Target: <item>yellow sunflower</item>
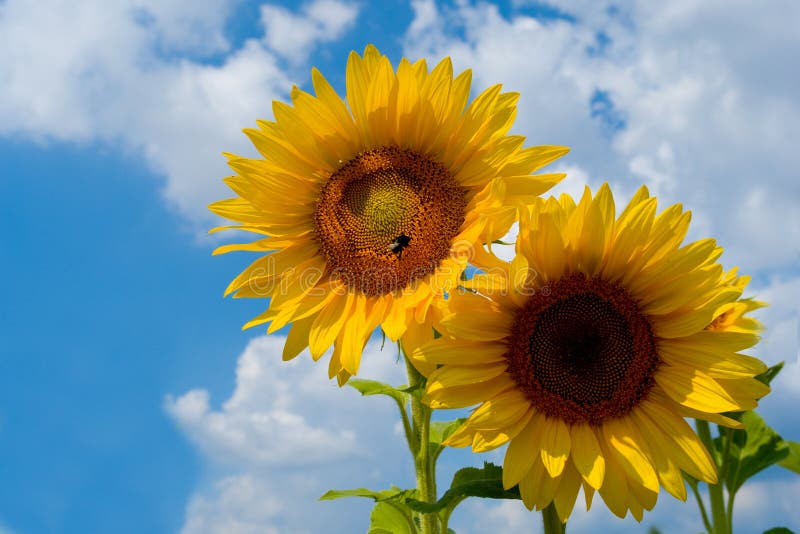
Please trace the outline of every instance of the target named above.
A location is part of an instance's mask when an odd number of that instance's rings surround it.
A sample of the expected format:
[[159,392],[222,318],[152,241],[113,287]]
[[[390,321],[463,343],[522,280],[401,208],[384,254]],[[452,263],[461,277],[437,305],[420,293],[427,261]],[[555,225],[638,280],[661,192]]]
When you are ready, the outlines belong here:
[[760,360],[738,353],[757,343],[756,325],[743,315],[755,302],[739,299],[747,280],[732,272],[725,276],[717,260],[723,250],[710,238],[682,246],[691,215],[676,204],[656,215],[656,200],[642,187],[618,218],[610,190],[605,184],[593,198],[588,188],[578,204],[566,195],[520,208],[520,230],[514,259],[508,264],[483,251],[475,259],[485,271],[467,283],[469,291],[453,292],[448,302],[449,314],[441,319],[445,337],[418,347],[413,357],[441,366],[429,375],[426,398],[433,408],[459,408],[481,403],[447,444],[486,451],[508,442],[502,479],[506,489],[517,484],[526,507],[542,509],[553,502],[562,521],[569,517],[582,485],[588,506],[596,489],[612,512],[623,518],[629,509],[636,520],[655,505],[660,486],[679,499],[687,498],[681,471],[710,484],[718,479],[712,459],[684,417],[695,417],[730,426],[739,424],[721,413],[752,409],[769,388],[752,377],[767,369]]
[[329,371],[341,383],[357,372],[364,343],[378,325],[393,341],[403,336],[410,323],[421,324],[432,301],[455,286],[474,246],[503,235],[515,219],[514,203],[532,200],[563,178],[563,174],[530,175],[566,152],[567,148],[550,146],[523,148],[524,137],[507,135],[516,114],[517,93],[502,93],[499,85],[488,88],[467,106],[472,78],[468,70],[454,78],[449,57],[429,71],[424,60],[413,63],[403,59],[395,71],[386,57],[369,45],[362,56],[352,52],[347,62],[345,102],[316,69],[311,72],[315,95],[292,88],[292,105],[273,102],[274,121],[258,121],[258,129],[244,130],[264,159],[249,159],[228,154],[229,164],[237,174],[224,180],[239,197],[212,203],[210,210],[239,224],[215,229],[238,229],[265,236],[251,243],[220,246],[214,253],[242,250],[264,253],[231,282],[225,293],[241,297],[269,297],[269,308],[244,328],[270,322],[268,333],[292,323],[284,351],[284,359],[293,358],[308,346],[315,360],[334,345]]

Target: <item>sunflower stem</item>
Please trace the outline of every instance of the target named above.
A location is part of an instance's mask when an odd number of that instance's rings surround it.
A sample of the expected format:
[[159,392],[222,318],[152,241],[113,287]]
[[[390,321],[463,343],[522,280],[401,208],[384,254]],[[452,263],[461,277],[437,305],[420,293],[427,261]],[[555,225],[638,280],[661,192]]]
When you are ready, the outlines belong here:
[[[730,464],[728,460],[730,456],[730,451],[733,440],[733,430],[729,428],[724,428],[720,427],[720,432],[723,437],[725,444],[722,462],[723,466],[720,472],[720,485],[728,478],[728,471],[730,468]],[[728,530],[728,534],[732,534],[733,518],[732,519],[735,492],[729,491],[728,494],[726,513],[726,522]]]
[[707,515],[706,508],[698,489],[698,483],[695,481],[689,484],[697,501],[701,514],[702,520],[707,532],[710,533],[712,532],[712,526]]
[[724,475],[725,462],[725,458],[718,459],[714,452],[714,447],[708,422],[697,419],[696,424],[698,435],[705,446],[714,459],[718,469],[719,477],[717,484],[708,484],[713,524],[711,534],[728,534],[729,530],[728,526],[724,500],[722,476]]
[[[420,501],[432,503],[436,501],[436,491],[434,458],[430,454],[429,441],[430,423],[432,410],[422,402],[419,391],[414,390],[411,395],[412,434],[414,438],[413,442],[409,442],[409,447],[414,458],[417,485]],[[420,524],[422,534],[439,534],[439,520],[437,514],[420,514]],[[425,379],[417,370],[405,354],[404,355],[409,381],[409,386],[413,389],[423,387]]]
[[547,507],[542,510],[542,514],[544,529],[544,534],[565,534],[566,530],[566,523],[562,523],[557,513],[554,503],[551,502]]

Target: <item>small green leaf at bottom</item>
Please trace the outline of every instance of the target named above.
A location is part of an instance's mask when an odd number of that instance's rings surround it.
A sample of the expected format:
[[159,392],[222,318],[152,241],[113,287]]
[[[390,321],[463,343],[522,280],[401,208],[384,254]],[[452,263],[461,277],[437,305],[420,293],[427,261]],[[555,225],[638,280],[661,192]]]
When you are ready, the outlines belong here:
[[409,515],[407,515],[397,507],[385,502],[380,502],[375,505],[370,516],[370,527],[367,534],[417,534],[417,530]]

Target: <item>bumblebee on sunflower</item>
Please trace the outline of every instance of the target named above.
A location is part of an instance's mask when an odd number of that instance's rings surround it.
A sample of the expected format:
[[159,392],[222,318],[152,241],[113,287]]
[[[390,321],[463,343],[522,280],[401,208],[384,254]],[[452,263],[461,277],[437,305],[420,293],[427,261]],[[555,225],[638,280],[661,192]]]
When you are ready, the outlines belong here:
[[224,181],[238,196],[212,204],[211,211],[238,224],[215,229],[239,229],[264,236],[254,242],[221,246],[214,252],[251,251],[264,253],[231,282],[225,293],[239,297],[270,298],[268,309],[244,327],[268,323],[270,333],[292,323],[282,357],[290,360],[307,347],[315,361],[334,345],[328,373],[342,384],[358,370],[361,353],[371,333],[379,326],[393,340],[427,331],[426,315],[434,302],[456,286],[474,248],[505,234],[515,219],[515,203],[530,201],[563,178],[563,174],[530,174],[567,152],[565,147],[547,146],[523,148],[524,137],[508,134],[516,113],[517,93],[503,93],[499,84],[488,88],[468,104],[472,74],[468,70],[455,77],[448,57],[430,71],[424,59],[413,63],[403,59],[396,70],[374,46],[368,46],[362,56],[351,52],[346,70],[346,100],[341,99],[318,70],[311,71],[315,95],[293,88],[291,105],[273,102],[274,121],[258,121],[258,129],[245,130],[263,158],[252,159],[228,155],[230,167],[237,173]]

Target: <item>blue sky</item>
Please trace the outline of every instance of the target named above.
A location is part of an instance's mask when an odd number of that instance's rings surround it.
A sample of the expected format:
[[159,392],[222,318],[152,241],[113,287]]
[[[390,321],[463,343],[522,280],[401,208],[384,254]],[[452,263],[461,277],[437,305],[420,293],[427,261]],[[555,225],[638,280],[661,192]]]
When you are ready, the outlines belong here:
[[[558,167],[569,174],[559,191],[577,192],[608,180],[621,199],[645,182],[668,204],[681,201],[694,212],[692,237],[716,236],[727,249],[722,261],[753,275],[752,293],[773,304],[760,315],[768,329],[756,353],[770,363],[788,361],[761,413],[788,439],[800,440],[798,338],[800,287],[800,152],[799,74],[790,68],[800,50],[798,4],[776,0],[752,6],[715,1],[507,3],[314,0],[301,3],[127,0],[77,2],[5,0],[0,7],[0,286],[0,533],[173,532],[320,532],[335,523],[341,532],[365,531],[370,505],[358,502],[318,503],[314,499],[330,487],[410,485],[409,465],[393,461],[404,453],[391,404],[336,388],[325,379],[325,365],[280,363],[281,337],[239,329],[264,303],[221,298],[228,280],[249,261],[243,256],[209,256],[217,241],[204,233],[215,221],[204,206],[226,196],[223,151],[253,154],[241,129],[271,115],[271,99],[285,99],[292,83],[308,88],[310,66],[317,66],[342,91],[346,53],[372,42],[396,62],[402,57],[452,58],[457,69],[472,67],[476,90],[496,82],[522,94],[515,131],[527,136],[530,144],[565,144],[573,149]],[[800,528],[800,482],[775,468],[761,475],[738,499],[742,533],[780,524]],[[614,519],[600,506],[575,514],[571,524],[578,533],[602,525],[612,532],[700,528],[695,508],[664,496],[642,525]],[[473,502],[453,517],[458,533],[538,527],[538,519],[517,503]],[[369,346],[362,375],[402,383],[394,352]],[[440,476],[443,485],[459,463],[484,461],[459,451],[447,451]]]

